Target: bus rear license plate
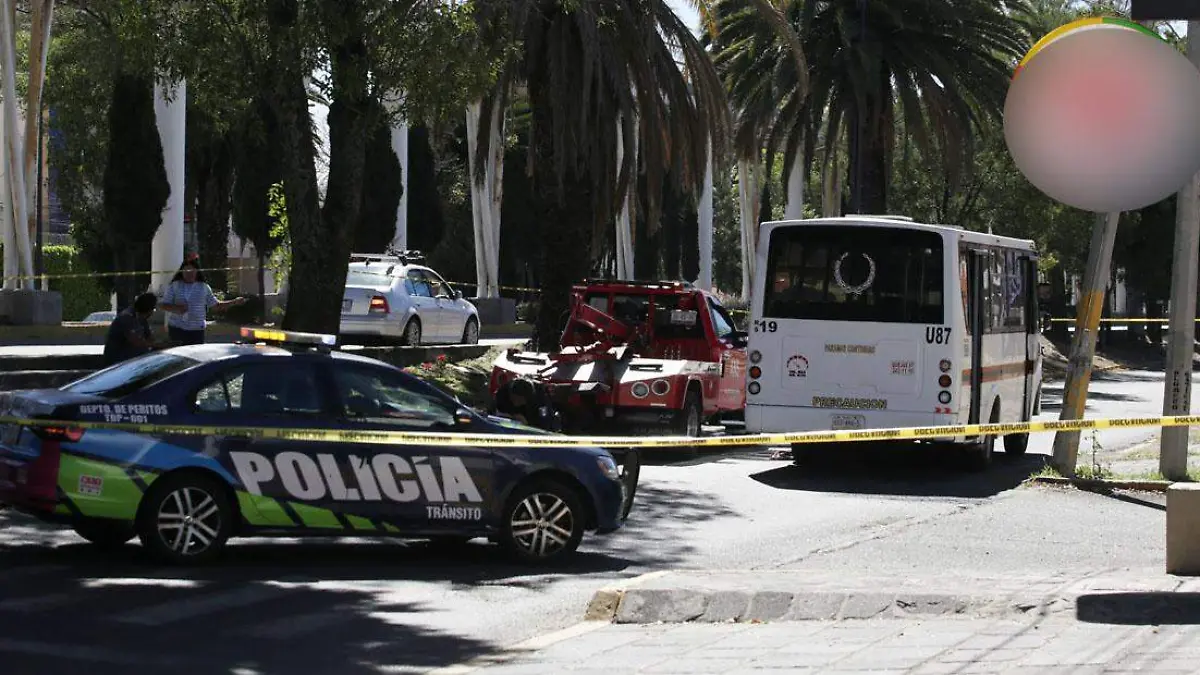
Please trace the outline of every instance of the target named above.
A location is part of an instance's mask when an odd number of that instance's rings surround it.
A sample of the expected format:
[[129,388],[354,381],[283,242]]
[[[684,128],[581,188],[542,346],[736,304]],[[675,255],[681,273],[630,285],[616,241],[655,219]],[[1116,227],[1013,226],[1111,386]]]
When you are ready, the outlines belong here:
[[865,427],[865,416],[861,415],[842,415],[833,415],[832,424],[832,429],[837,430],[858,430]]

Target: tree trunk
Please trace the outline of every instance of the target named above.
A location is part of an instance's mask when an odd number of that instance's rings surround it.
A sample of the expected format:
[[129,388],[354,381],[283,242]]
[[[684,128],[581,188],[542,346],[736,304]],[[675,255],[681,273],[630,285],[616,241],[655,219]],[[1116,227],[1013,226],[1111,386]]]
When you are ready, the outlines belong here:
[[282,162],[292,250],[288,300],[283,329],[336,334],[340,321],[340,309],[351,246],[360,208],[367,133],[370,129],[368,115],[368,84],[363,11],[360,2],[325,0],[318,4],[324,22],[338,38],[330,47],[333,98],[329,111],[329,172],[324,206],[319,208],[311,126],[298,43],[301,36],[294,28],[298,15],[296,0],[274,0],[284,11],[269,12],[281,49],[274,67],[276,83],[271,96],[280,125]]
[[258,254],[258,265],[256,270],[258,286],[259,314],[259,323],[264,326],[267,322],[267,312],[265,300],[265,270],[266,256],[260,251]]

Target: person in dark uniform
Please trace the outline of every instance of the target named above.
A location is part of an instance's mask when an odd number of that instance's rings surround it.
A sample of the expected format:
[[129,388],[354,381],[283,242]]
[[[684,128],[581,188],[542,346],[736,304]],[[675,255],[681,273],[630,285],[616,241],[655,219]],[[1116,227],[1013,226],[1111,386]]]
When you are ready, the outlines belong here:
[[136,357],[153,350],[155,345],[149,324],[149,320],[157,305],[157,296],[153,293],[144,293],[136,298],[132,305],[119,313],[110,325],[106,338],[104,350],[105,367]]
[[492,408],[492,413],[504,416],[527,425],[554,432],[559,429],[558,415],[549,404],[540,388],[536,387],[533,382],[525,378],[516,378],[505,383],[498,388]]

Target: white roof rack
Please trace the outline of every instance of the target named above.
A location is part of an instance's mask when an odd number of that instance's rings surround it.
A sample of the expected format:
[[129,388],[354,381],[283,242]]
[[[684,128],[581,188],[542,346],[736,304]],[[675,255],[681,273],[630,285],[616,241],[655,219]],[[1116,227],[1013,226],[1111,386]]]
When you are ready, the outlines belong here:
[[915,222],[913,218],[907,216],[886,214],[887,215],[871,214],[846,214],[842,217],[849,218],[857,217],[874,218],[896,220],[911,222]]

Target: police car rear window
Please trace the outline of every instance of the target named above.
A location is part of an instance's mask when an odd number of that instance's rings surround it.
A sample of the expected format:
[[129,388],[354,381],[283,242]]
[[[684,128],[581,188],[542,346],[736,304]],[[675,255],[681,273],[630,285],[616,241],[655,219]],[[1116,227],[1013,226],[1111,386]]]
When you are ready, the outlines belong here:
[[114,398],[134,393],[200,363],[199,361],[173,354],[159,352],[145,355],[110,367],[63,386],[61,390],[74,393],[85,394]]

